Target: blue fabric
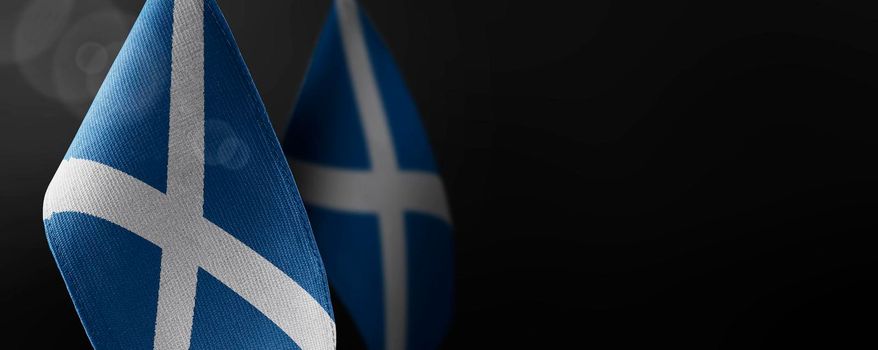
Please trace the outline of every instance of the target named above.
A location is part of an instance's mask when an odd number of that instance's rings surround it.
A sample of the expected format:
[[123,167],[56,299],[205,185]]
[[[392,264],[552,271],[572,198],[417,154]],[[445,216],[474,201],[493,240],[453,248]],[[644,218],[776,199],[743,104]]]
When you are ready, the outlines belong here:
[[352,318],[360,329],[365,342],[375,348],[383,348],[383,326],[384,319],[380,237],[378,226],[378,219],[375,215],[351,213],[339,211],[312,205],[308,207],[310,221],[317,230],[315,236],[325,262],[327,273],[332,279],[335,294],[344,301]]
[[420,170],[433,173],[437,172],[431,149],[414,102],[407,89],[400,73],[389,51],[363,11],[359,12],[360,17],[371,63],[380,89],[394,144],[399,168],[409,170]]
[[[224,125],[228,128],[205,128],[205,139],[218,148],[205,148],[205,154],[221,159],[216,165],[206,161],[205,173],[204,212],[206,218],[218,225],[252,248],[259,247],[258,252],[290,276],[312,295],[328,295],[327,287],[308,219],[290,171],[263,105],[224,19],[214,1],[207,1],[205,20],[205,80],[218,79],[216,83],[205,84],[205,117],[210,126]],[[329,298],[316,298],[332,315]]]
[[119,53],[85,117],[73,143],[68,150],[65,159],[74,158],[94,160],[125,172],[162,191],[166,190],[166,180],[168,156],[168,142],[172,24],[173,20],[173,1],[149,1],[145,5],[123,48]]
[[[343,170],[370,170],[372,166],[356,101],[339,27],[339,9],[337,1],[324,26],[293,113],[284,141],[284,148],[295,174],[297,162],[303,161]],[[375,350],[385,348],[384,308],[381,239],[378,216],[373,213],[350,212],[307,202],[306,196],[306,205],[334,292],[350,314],[368,348]],[[433,349],[440,345],[450,323],[452,306],[453,258],[452,229],[449,223],[424,213],[406,212],[404,216],[407,257],[408,296],[406,346],[410,349]],[[438,176],[435,162],[416,107],[388,50],[366,16],[359,10],[362,31],[386,116],[399,170],[432,174]]]
[[204,270],[198,270],[198,293],[196,301],[192,334],[190,349],[298,349],[300,348],[273,323],[246,301]]
[[337,20],[337,15],[334,10],[329,15],[317,46],[293,113],[295,117],[289,127],[284,143],[284,151],[287,155],[300,159],[353,169],[368,169],[370,164],[363,128],[356,104],[350,75],[345,60]]
[[409,327],[408,345],[409,349],[430,349],[441,343],[444,333],[436,330],[445,330],[452,315],[452,292],[453,271],[451,267],[453,263],[452,255],[453,245],[450,225],[431,216],[413,212],[406,212],[405,217],[409,271],[409,307],[408,311]]
[[[304,207],[282,151],[251,78],[224,18],[213,0],[206,0],[204,8],[205,150],[203,217],[221,228],[281,270],[306,291],[333,317],[325,273]],[[71,145],[65,159],[89,160],[114,168],[162,192],[167,190],[173,0],[148,0]],[[162,248],[110,222],[77,212],[56,213],[44,221],[49,244],[91,342],[96,349],[152,349],[155,331]],[[263,314],[209,273],[198,270],[191,348],[297,349],[296,344]],[[109,201],[114,198],[96,198]]]
[[133,233],[107,221],[79,213],[56,213],[46,224],[50,247],[56,257],[59,268],[62,272],[81,319],[94,346],[99,349],[152,349],[158,295],[161,249]]

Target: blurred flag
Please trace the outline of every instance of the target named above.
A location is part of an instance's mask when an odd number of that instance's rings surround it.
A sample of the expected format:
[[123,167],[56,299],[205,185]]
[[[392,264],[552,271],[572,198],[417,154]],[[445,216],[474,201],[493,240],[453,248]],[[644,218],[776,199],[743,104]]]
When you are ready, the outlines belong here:
[[325,274],[300,197],[258,94],[227,25],[214,0],[148,0],[47,191],[43,217],[50,246],[90,340],[96,349],[201,349],[334,349],[335,327]]
[[369,349],[428,349],[438,347],[450,321],[452,305],[452,238],[451,221],[442,184],[415,106],[388,50],[355,2],[351,0],[336,1],[319,40],[286,136],[284,148],[300,186],[334,293],[349,312]]

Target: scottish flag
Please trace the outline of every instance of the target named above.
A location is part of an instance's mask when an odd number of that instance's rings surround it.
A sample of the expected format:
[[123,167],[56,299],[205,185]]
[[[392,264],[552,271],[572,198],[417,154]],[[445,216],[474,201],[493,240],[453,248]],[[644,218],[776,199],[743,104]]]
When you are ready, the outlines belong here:
[[356,3],[351,0],[340,0],[335,2],[319,40],[285,139],[284,148],[299,183],[334,292],[351,315],[367,347],[374,350],[427,349],[438,347],[449,323],[452,305],[452,238],[451,221],[442,184],[415,106],[389,52]]
[[224,19],[213,0],[148,0],[46,193],[43,215],[49,244],[92,344],[98,349],[334,349],[335,327],[324,270],[299,194],[257,92]]

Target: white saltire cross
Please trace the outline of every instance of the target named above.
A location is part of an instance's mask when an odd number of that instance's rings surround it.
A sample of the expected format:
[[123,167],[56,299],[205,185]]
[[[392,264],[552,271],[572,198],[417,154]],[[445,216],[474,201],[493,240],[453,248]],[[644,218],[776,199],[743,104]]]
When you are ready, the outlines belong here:
[[317,301],[295,281],[261,255],[203,216],[204,170],[204,47],[203,33],[204,0],[175,0],[173,17],[170,116],[166,194],[119,170],[91,160],[71,159],[62,162],[47,191],[43,212],[44,220],[50,219],[53,213],[76,212],[104,219],[130,231],[162,248],[161,267],[154,342],[154,349],[188,349],[190,344],[198,268],[204,269],[246,300],[273,322],[302,349],[335,349],[335,323]]
[[407,270],[404,217],[405,210],[429,214],[452,224],[441,179],[436,174],[399,169],[380,92],[370,62],[356,3],[352,0],[337,0],[340,31],[347,65],[352,79],[355,99],[364,128],[371,166],[369,171],[344,170],[297,160],[291,162],[304,201],[314,205],[346,211],[364,213],[377,214],[379,223],[384,282],[385,334],[385,350],[403,350],[406,344],[407,284]]

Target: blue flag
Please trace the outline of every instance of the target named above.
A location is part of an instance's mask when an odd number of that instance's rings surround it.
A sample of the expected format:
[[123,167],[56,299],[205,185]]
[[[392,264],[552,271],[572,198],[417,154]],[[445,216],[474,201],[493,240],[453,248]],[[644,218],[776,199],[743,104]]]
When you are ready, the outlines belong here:
[[299,194],[259,96],[222,14],[213,0],[148,0],[45,194],[43,215],[48,241],[89,338],[96,349],[335,349],[335,327],[324,270]]
[[389,52],[363,13],[353,0],[336,1],[318,42],[284,142],[284,148],[300,186],[335,295],[349,312],[368,348],[373,350],[428,349],[437,348],[447,330],[452,308],[452,239],[451,220],[442,183],[417,111]]

